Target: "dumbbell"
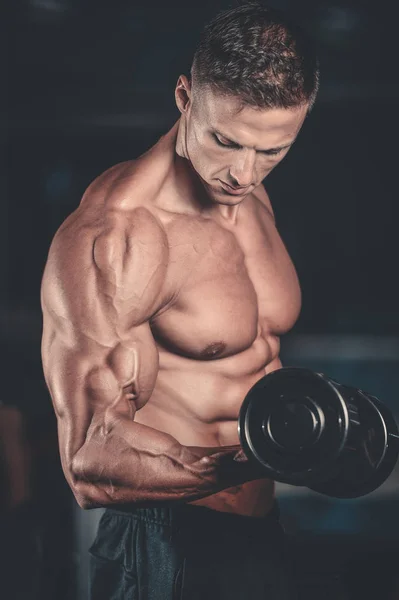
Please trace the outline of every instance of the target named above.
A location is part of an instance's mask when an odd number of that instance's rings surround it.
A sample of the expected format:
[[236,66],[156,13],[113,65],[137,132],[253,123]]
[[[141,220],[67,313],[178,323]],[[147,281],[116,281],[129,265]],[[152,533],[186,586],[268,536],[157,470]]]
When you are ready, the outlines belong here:
[[300,368],[282,368],[263,377],[250,390],[243,401],[238,420],[238,429],[241,445],[246,456],[260,464],[266,476],[280,482],[306,487],[326,495],[339,498],[354,498],[370,493],[381,485],[388,477],[396,464],[399,453],[399,434],[397,425],[389,409],[378,399],[363,391],[337,382],[323,374]]

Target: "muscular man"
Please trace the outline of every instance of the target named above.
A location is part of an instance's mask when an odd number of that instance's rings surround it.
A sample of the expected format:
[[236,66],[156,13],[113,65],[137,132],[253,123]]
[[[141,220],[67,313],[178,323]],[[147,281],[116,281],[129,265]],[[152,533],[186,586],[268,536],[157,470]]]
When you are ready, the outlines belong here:
[[300,289],[295,271],[275,225],[272,208],[262,182],[290,150],[315,99],[318,82],[317,63],[301,33],[276,12],[252,3],[220,14],[208,25],[195,55],[190,78],[180,75],[174,95],[181,115],[177,123],[150,150],[136,160],[114,166],[91,184],[76,211],[64,222],[53,241],[43,279],[42,296],[44,318],[43,365],[59,424],[59,440],[64,473],[79,504],[84,508],[107,507],[92,549],[92,599],[98,599],[247,598],[292,598],[282,559],[281,530],[274,505],[273,483],[247,463],[239,446],[236,418],[245,395],[257,380],[279,366],[279,336],[293,327],[300,309]]

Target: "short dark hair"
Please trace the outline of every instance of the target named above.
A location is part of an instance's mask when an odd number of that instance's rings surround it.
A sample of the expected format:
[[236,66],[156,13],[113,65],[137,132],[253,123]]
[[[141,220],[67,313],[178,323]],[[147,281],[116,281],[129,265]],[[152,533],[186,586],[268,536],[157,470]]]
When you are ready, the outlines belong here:
[[194,85],[206,85],[215,91],[224,95],[235,96],[241,101],[241,106],[247,105],[260,108],[289,108],[309,104],[310,109],[315,101],[319,83],[319,74],[318,61],[310,41],[304,31],[289,21],[286,15],[280,11],[266,7],[256,2],[251,2],[220,13],[213,18],[205,28],[194,56],[191,72]]

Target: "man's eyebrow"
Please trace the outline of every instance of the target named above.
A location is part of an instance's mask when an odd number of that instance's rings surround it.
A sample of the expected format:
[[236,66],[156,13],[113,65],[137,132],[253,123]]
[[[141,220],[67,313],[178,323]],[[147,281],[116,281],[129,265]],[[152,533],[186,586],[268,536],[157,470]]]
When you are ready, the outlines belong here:
[[[288,148],[292,146],[295,140],[295,139],[290,143],[282,146],[274,147],[268,149],[262,150],[257,150],[257,152],[262,152],[266,153],[280,151]],[[229,143],[239,148],[242,148],[243,146],[237,142],[233,140],[221,132],[216,130],[213,131],[218,135],[222,137]]]

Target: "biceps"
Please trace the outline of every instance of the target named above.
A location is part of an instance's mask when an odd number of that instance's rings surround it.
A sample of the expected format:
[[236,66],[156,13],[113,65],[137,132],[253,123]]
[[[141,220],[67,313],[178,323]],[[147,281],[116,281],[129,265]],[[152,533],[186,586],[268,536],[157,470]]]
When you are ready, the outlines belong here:
[[102,360],[95,362],[87,372],[85,384],[88,397],[96,408],[105,407],[103,408],[116,407],[124,398],[132,401],[137,409],[141,408],[149,399],[155,384],[159,362],[157,348],[150,334],[143,337],[136,336],[132,339],[118,342],[116,346],[103,356]]
[[124,340],[119,339],[109,348],[100,347],[91,340],[80,339],[72,348],[65,346],[62,341],[55,336],[48,352],[46,376],[58,420],[61,453],[68,464],[85,442],[91,425],[111,420],[118,415],[124,415],[133,418],[136,410],[142,407],[149,399],[155,384],[158,368],[158,353],[148,325],[143,325]]

